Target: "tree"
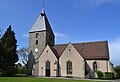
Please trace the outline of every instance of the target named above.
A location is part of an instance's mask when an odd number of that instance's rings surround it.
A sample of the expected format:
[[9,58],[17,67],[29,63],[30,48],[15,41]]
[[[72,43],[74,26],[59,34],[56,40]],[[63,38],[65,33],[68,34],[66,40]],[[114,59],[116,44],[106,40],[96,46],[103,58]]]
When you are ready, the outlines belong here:
[[2,31],[1,27],[0,30],[0,38],[1,40]]
[[120,78],[120,64],[118,67],[117,65],[114,69],[115,73],[116,73],[116,77],[119,78]]
[[22,73],[26,74],[24,73],[29,74],[27,73],[28,67],[28,48],[22,48],[18,50],[17,53],[19,57],[19,62],[22,64],[24,64],[24,68],[23,66],[21,69],[19,69],[18,73]]
[[2,61],[1,60],[3,52],[2,48],[3,50],[1,43],[1,27],[0,30],[0,70],[2,66]]
[[1,55],[0,54],[1,58],[2,59],[0,59],[2,63],[2,66],[1,67],[4,73],[7,74],[12,74],[10,73],[6,73],[9,72],[9,68],[12,69],[13,68],[14,70],[15,64],[18,60],[18,56],[16,52],[18,51],[16,51],[17,47],[17,41],[15,37],[15,34],[11,27],[11,25],[7,28],[7,32],[6,30],[5,32],[1,39],[1,43],[2,51],[3,51]]
[[18,50],[17,53],[19,57],[19,62],[20,62],[26,66],[27,68],[28,56],[28,48],[22,48]]
[[5,55],[7,52],[5,52],[5,50],[2,45],[0,41],[0,69],[3,69],[4,65],[5,60],[6,62]]

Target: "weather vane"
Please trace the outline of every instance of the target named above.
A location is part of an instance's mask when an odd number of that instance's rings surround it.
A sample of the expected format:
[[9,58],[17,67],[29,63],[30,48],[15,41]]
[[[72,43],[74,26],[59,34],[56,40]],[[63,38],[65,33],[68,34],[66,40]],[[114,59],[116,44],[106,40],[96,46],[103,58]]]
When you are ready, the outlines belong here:
[[43,9],[45,7],[45,3],[44,0],[43,1]]

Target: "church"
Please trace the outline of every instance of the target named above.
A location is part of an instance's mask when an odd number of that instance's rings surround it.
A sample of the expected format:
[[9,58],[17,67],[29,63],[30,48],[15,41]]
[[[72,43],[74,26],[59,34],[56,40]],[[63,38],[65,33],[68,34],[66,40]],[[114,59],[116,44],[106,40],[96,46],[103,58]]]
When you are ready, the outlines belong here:
[[44,77],[65,77],[84,78],[96,78],[97,76],[96,71],[107,72],[112,72],[112,64],[109,60],[109,51],[108,42],[106,41],[87,42],[79,43],[70,43],[70,42],[67,44],[55,44],[55,36],[50,24],[45,13],[44,8],[42,8],[42,12],[41,13],[32,27],[29,32],[29,48],[28,67],[28,74],[35,76]]

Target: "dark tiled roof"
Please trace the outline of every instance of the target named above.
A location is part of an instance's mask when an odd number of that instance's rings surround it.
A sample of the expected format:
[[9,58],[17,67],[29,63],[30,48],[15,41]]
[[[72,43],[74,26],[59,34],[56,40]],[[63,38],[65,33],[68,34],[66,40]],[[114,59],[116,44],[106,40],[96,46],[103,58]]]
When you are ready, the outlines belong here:
[[76,49],[81,55],[84,59],[109,59],[109,54],[108,45],[107,41],[100,41],[98,42],[92,42],[80,43],[76,43],[72,45],[76,48]]
[[64,51],[68,44],[58,44],[60,45],[55,45],[52,50],[53,50],[53,51],[57,57],[60,57]]
[[[79,54],[80,52],[80,54],[83,58],[88,60],[89,58],[89,60],[92,59],[109,59],[109,54],[108,45],[107,41],[100,41],[96,42],[92,42],[78,43],[74,43],[72,44],[78,52]],[[61,56],[68,44],[61,44],[59,45],[55,45],[52,49],[55,54],[58,58]]]

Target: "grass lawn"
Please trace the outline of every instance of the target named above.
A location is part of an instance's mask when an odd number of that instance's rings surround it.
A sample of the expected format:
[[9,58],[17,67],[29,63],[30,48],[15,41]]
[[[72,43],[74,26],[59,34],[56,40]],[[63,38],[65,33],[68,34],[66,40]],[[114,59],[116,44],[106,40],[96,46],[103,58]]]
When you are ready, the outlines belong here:
[[[0,77],[0,82],[98,82],[100,81],[95,81],[81,80],[77,80],[63,79],[58,79],[54,78],[56,79],[50,78],[40,78],[26,77]],[[102,82],[102,81],[101,80],[101,82]]]

